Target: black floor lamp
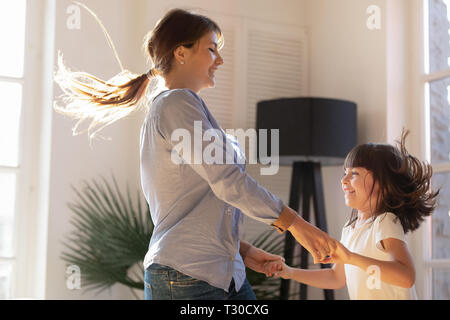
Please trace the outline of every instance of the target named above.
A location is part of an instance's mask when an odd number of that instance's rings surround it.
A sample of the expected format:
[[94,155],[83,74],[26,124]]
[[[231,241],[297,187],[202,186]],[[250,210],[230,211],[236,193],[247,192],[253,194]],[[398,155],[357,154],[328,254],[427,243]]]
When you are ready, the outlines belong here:
[[[258,156],[261,163],[268,163],[264,156],[273,157],[272,152],[279,154],[279,165],[293,166],[290,191],[289,207],[301,213],[305,221],[310,221],[310,199],[313,199],[314,216],[317,227],[326,232],[327,228],[321,170],[321,166],[332,165],[342,165],[346,155],[356,144],[356,103],[347,101],[332,99],[304,97],[305,98],[285,98],[262,101],[257,104],[257,129],[267,129],[269,138],[273,129],[279,129],[279,146],[272,146],[272,140],[267,138],[267,153],[258,146]],[[298,244],[288,231],[285,240],[284,256],[287,264],[292,266],[295,249]],[[279,298],[288,300],[290,291],[291,281],[282,279]],[[308,252],[302,246],[300,260],[300,266],[303,270],[308,268]],[[307,285],[300,284],[300,299],[307,299]],[[325,299],[334,299],[334,290],[324,290]],[[330,266],[321,265],[322,269]]]

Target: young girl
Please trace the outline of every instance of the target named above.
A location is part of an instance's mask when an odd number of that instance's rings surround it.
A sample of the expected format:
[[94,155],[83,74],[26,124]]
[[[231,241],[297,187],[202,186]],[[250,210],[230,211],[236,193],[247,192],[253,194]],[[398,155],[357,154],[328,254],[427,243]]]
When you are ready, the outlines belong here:
[[405,240],[405,234],[418,228],[424,218],[432,213],[438,193],[430,191],[430,182],[432,174],[431,166],[410,155],[405,148],[405,139],[408,133],[404,131],[398,148],[390,145],[369,143],[357,146],[347,155],[344,165],[344,173],[341,183],[346,205],[353,208],[351,216],[342,231],[341,241],[336,252],[321,263],[335,263],[331,269],[313,270],[304,270],[290,267],[281,262],[270,262],[265,265],[266,275],[280,276],[285,279],[292,279],[305,284],[326,289],[338,289],[347,285],[350,299],[417,299],[414,287],[415,279],[415,268]]

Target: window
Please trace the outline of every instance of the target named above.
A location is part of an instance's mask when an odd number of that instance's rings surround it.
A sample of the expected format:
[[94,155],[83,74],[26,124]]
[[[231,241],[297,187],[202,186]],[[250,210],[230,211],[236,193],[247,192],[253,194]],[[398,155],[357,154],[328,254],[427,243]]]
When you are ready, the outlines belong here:
[[0,245],[0,299],[6,299],[11,297],[11,288],[16,259],[15,243],[17,187],[17,177],[21,169],[20,158],[20,133],[24,76],[24,60],[26,13],[26,0],[18,0],[14,1],[0,1],[0,36],[3,44],[0,53],[0,96],[2,97],[0,123]]
[[427,253],[426,274],[431,285],[425,298],[432,299],[450,299],[450,174],[450,0],[423,0],[424,65],[422,87],[424,91],[425,113],[424,121],[426,154],[427,160],[431,162],[434,171],[432,183],[434,188],[442,188],[438,201],[438,206],[430,219],[431,227],[427,229],[428,234],[427,238],[431,241],[428,245],[429,249]]

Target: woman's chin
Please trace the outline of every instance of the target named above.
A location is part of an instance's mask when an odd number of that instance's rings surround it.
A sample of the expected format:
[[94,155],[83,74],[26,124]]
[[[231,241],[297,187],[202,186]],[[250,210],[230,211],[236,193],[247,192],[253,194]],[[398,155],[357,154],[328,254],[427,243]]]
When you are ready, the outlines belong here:
[[353,209],[357,209],[356,208],[354,204],[351,200],[345,199],[345,204],[348,208],[349,207]]

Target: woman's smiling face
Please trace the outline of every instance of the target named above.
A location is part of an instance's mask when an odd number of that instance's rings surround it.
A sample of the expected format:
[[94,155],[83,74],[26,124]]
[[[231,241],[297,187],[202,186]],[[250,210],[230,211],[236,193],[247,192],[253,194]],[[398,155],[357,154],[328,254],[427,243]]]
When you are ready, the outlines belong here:
[[214,32],[210,32],[199,39],[199,40],[192,48],[188,49],[189,53],[186,57],[183,67],[184,74],[189,77],[190,86],[197,92],[204,88],[210,88],[215,86],[215,72],[220,65],[223,64],[223,60],[218,51],[218,43],[217,34]]
[[354,168],[346,168],[343,176],[341,180],[341,185],[344,192],[345,201],[346,205],[362,212],[370,214],[375,211],[378,195],[378,184],[374,183],[373,174],[364,168],[360,167],[356,167]]

